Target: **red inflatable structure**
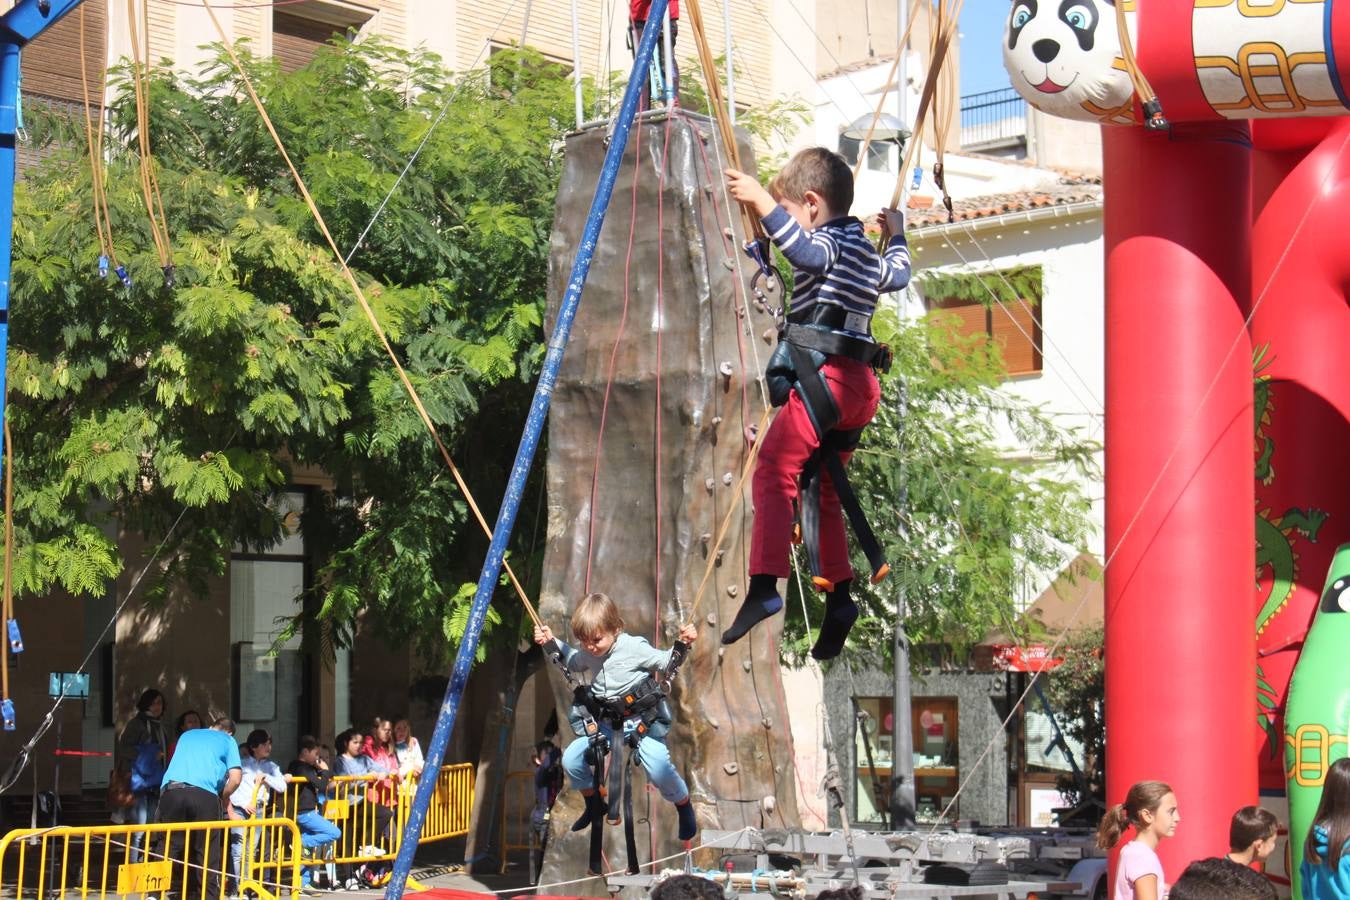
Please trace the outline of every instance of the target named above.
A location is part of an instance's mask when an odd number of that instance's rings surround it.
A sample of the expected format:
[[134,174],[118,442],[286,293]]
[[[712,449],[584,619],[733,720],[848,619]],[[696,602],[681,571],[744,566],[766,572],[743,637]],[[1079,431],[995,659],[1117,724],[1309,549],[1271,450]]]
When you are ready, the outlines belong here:
[[1106,540],[1108,800],[1117,803],[1135,780],[1164,779],[1177,791],[1184,824],[1160,851],[1170,878],[1190,859],[1223,853],[1230,815],[1263,793],[1321,787],[1317,777],[1294,781],[1300,759],[1311,772],[1346,754],[1346,722],[1326,726],[1320,748],[1283,733],[1284,696],[1335,548],[1350,538],[1350,468],[1343,463],[1350,436],[1350,311],[1345,300],[1350,283],[1350,131],[1350,90],[1350,0],[1120,0],[1139,69],[1154,88],[1171,128],[1146,131],[1125,61],[1114,3],[1103,0],[1058,4],[1013,0],[1004,45],[1005,63],[1015,87],[1036,107],[1050,114],[1103,123],[1106,236]]

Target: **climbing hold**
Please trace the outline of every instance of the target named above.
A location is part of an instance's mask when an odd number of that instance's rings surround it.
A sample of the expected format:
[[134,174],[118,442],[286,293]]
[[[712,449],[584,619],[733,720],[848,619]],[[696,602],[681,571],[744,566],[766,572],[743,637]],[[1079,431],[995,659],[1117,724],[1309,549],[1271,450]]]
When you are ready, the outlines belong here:
[[712,539],[712,533],[705,532],[700,535],[700,540],[702,544],[706,547],[710,543]]
[[772,795],[767,795],[762,799],[761,804],[762,808],[765,814],[772,815],[776,809],[776,798]]
[[724,419],[720,416],[714,416],[711,421],[712,427],[716,427],[720,426]]
[[762,340],[767,344],[773,343],[777,336],[777,329],[773,328],[769,328],[764,330],[761,335]]
[[714,478],[710,477],[705,480],[705,488],[710,494],[715,488],[716,483]]
[[732,761],[724,764],[723,768],[727,775],[735,775],[739,772],[739,767],[738,763]]
[[742,667],[744,671],[749,672],[752,667],[752,661],[748,658],[742,661]]
[[722,646],[717,649],[717,654],[719,662],[722,660],[725,654],[725,646]]
[[720,566],[722,562],[725,552],[725,550],[718,550],[715,561],[716,565]]
[[723,475],[722,479],[722,483],[726,486],[731,486],[734,482],[734,476],[732,472],[728,472]]
[[723,264],[726,269],[731,270],[734,268],[735,263],[733,259],[728,258],[723,260]]
[[720,723],[714,718],[708,717],[706,720],[709,725],[715,729],[720,729]]
[[773,722],[771,718],[767,716],[762,718],[762,724],[765,729],[772,729],[773,725]]
[[723,361],[718,368],[719,374],[723,377],[728,379],[734,374],[734,369],[733,364],[729,361]]
[[734,598],[738,595],[739,591],[737,586],[733,584],[734,585],[727,585],[726,592],[729,597]]

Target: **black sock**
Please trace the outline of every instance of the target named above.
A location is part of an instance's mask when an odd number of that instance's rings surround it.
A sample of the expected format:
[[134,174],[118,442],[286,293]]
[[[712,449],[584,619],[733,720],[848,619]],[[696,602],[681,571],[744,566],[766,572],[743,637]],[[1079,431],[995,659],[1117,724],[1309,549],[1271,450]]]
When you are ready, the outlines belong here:
[[835,658],[841,653],[848,635],[859,614],[856,604],[852,600],[849,594],[851,578],[837,583],[835,587],[827,596],[825,614],[816,643],[811,650],[811,656],[818,660],[826,660]]
[[777,580],[775,576],[766,574],[751,575],[746,597],[732,624],[722,635],[721,644],[728,645],[734,643],[742,637],[758,622],[782,610],[783,602],[777,590]]
[[697,821],[690,801],[687,797],[684,802],[676,804],[679,825],[678,836],[681,841],[688,841],[693,839],[698,830]]
[[594,822],[598,823],[606,813],[607,806],[598,792],[585,796],[585,808],[582,814],[571,827],[571,831],[576,832],[583,830]]

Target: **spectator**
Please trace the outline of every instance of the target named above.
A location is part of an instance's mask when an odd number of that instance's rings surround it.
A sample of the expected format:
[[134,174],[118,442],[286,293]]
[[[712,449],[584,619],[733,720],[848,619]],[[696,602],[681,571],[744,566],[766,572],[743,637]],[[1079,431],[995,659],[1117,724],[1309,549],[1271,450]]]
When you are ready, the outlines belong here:
[[[352,837],[344,838],[343,846],[362,847],[374,847],[382,854],[390,824],[394,819],[394,811],[373,799],[368,799],[364,783],[352,783],[347,792],[347,799],[352,811],[347,816],[347,827]],[[359,730],[348,729],[338,736],[338,758],[335,768],[337,775],[363,779],[384,774],[374,769],[370,759],[360,751],[363,741]],[[357,891],[366,886],[352,873],[344,873],[347,891]]]
[[1236,811],[1230,823],[1230,850],[1226,858],[1240,865],[1251,866],[1254,862],[1263,863],[1274,851],[1278,839],[1279,821],[1274,814],[1260,806],[1245,806]]
[[[157,689],[146,689],[136,703],[137,713],[122,730],[116,745],[116,766],[121,772],[129,773],[131,790],[135,800],[125,814],[127,823],[142,825],[156,821],[162,779],[167,761],[167,742],[162,720],[165,707],[165,698]],[[127,855],[128,863],[138,862],[145,832],[133,832]]]
[[551,829],[550,823],[551,809],[561,788],[563,775],[561,764],[562,751],[551,740],[545,739],[536,743],[531,760],[534,767],[535,804],[531,819],[532,834],[531,883],[535,881],[541,868]]
[[393,725],[394,751],[398,764],[398,772],[401,778],[414,782],[422,773],[425,763],[420,745],[416,737],[412,735],[409,721],[401,718]]
[[[724,900],[726,895],[723,888],[719,883],[704,877],[686,874],[678,874],[659,881],[651,887],[650,896],[651,900]],[[844,891],[822,891],[821,898],[827,894],[838,895]],[[861,891],[857,891],[857,900],[861,900]]]
[[[328,794],[331,772],[319,754],[319,744],[315,738],[307,735],[300,738],[298,756],[287,768],[297,794],[294,808],[306,857],[317,857],[340,837],[338,827],[323,816],[320,810],[318,796]],[[310,866],[302,868],[302,887],[309,888],[314,884]]]
[[1170,900],[1276,900],[1277,893],[1272,882],[1246,865],[1238,864],[1227,858],[1209,858],[1192,862],[1183,872],[1171,889]]
[[1098,829],[1097,842],[1100,848],[1109,850],[1117,844],[1126,828],[1132,825],[1136,828],[1136,837],[1121,850],[1117,865],[1113,889],[1113,900],[1161,900],[1168,895],[1163,870],[1156,849],[1161,840],[1173,835],[1180,819],[1175,795],[1167,784],[1156,781],[1144,781],[1132,785],[1123,803],[1108,809]]
[[[241,752],[241,778],[238,786],[229,798],[228,818],[235,821],[244,821],[262,816],[270,799],[270,792],[284,793],[290,780],[270,758],[274,744],[270,735],[266,730],[258,729],[250,733]],[[230,831],[230,854],[232,866],[232,876],[237,882],[243,875],[242,865],[246,832],[249,855],[253,853],[256,830],[237,827]]]
[[390,776],[376,781],[371,788],[372,799],[385,806],[393,806],[395,801],[394,784],[400,770],[392,736],[392,723],[387,719],[377,716],[373,721],[371,731],[365,738],[362,749],[363,754],[370,760],[371,772]]
[[[232,737],[236,726],[230,718],[217,718],[211,728],[186,731],[179,739],[176,753],[164,773],[159,819],[163,823],[219,822],[225,818],[223,811],[242,778],[242,767],[237,745]],[[171,837],[169,857],[187,864],[187,896],[201,896],[202,871],[206,873],[206,897],[217,897],[220,893],[219,877],[223,865],[224,837],[222,833],[195,834],[188,843],[189,855],[184,857],[182,832]]]
[[194,710],[187,710],[178,716],[175,725],[174,736],[168,748],[168,759],[172,759],[179,738],[185,731],[199,729],[204,727],[204,723],[199,713]]
[[1343,757],[1331,764],[1326,773],[1321,798],[1305,843],[1301,872],[1304,900],[1345,900],[1350,897],[1350,841],[1350,758]]

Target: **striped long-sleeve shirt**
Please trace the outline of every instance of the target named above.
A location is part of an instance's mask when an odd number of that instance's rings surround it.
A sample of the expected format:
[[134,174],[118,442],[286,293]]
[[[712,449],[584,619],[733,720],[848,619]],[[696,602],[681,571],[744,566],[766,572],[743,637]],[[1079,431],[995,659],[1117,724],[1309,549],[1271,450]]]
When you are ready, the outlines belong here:
[[856,335],[870,335],[870,319],[877,305],[879,293],[900,290],[909,283],[912,262],[904,234],[894,235],[888,241],[884,255],[879,254],[865,233],[862,222],[851,216],[836,218],[809,232],[803,229],[782,206],[777,206],[761,220],[770,237],[794,268],[794,284],[789,321],[812,321],[819,305],[838,307],[843,313],[843,326],[835,329]]

